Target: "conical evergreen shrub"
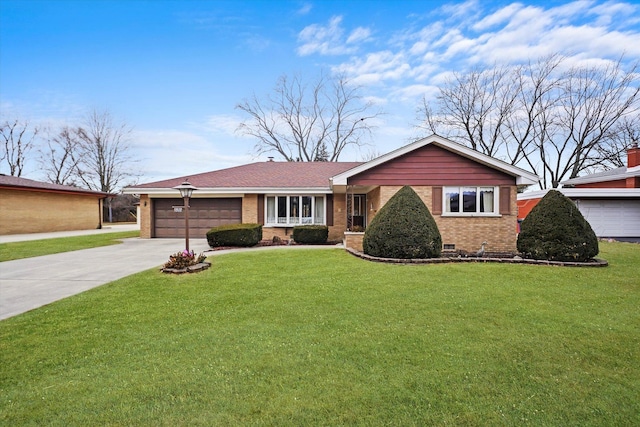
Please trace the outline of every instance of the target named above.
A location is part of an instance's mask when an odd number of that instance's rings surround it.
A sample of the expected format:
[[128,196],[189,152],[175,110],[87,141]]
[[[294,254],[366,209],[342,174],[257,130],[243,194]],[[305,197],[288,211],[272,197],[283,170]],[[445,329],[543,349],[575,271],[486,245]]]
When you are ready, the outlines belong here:
[[585,262],[596,256],[599,252],[597,235],[572,201],[558,191],[550,190],[531,211],[523,221],[517,243],[517,248],[527,258],[561,261]]
[[363,241],[363,249],[366,254],[377,257],[407,259],[431,258],[440,256],[442,245],[442,239],[436,223],[425,204],[410,186],[406,186],[401,189],[382,207],[366,229]]

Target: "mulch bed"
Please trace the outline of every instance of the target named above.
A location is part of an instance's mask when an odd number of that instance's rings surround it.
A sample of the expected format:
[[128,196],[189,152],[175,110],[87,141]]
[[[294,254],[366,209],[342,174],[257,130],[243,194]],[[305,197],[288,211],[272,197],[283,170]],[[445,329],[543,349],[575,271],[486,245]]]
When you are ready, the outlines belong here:
[[161,271],[168,274],[177,274],[194,273],[206,270],[212,265],[208,262],[204,262],[197,264],[182,269],[168,268],[162,268]]
[[[251,248],[261,247],[284,246],[304,246],[303,244],[297,243],[292,240],[282,240],[278,241],[268,240],[261,240],[260,242]],[[241,247],[231,246],[222,246],[218,247],[213,247],[208,251],[214,251],[234,249],[242,249]],[[328,241],[322,245],[330,246],[334,246],[342,242],[340,241]]]
[[484,257],[466,257],[453,254],[447,254],[439,258],[423,259],[397,259],[373,257],[346,247],[347,252],[353,255],[368,261],[401,264],[430,264],[475,262],[476,263],[491,263],[522,264],[545,265],[556,266],[579,267],[603,267],[608,266],[608,261],[600,259],[594,259],[587,262],[566,262],[542,260],[525,259],[518,256],[504,257],[506,258],[488,256]]
[[[441,257],[437,258],[423,259],[401,259],[373,257],[349,248],[344,248],[347,252],[357,257],[374,262],[378,262],[400,264],[431,264],[454,263],[489,263],[522,264],[576,267],[604,267],[608,266],[608,261],[601,259],[593,259],[587,262],[567,262],[529,259],[523,258],[516,254],[510,253],[487,252],[483,257],[470,256],[457,252],[450,252],[444,251]],[[283,240],[275,242],[271,240],[262,240],[252,248],[259,247],[301,245],[291,240]],[[210,251],[214,251],[234,249],[242,249],[238,247],[228,247],[219,247],[211,248]],[[163,269],[164,272],[179,273],[188,273],[193,271],[181,271],[179,272],[167,271],[172,269]],[[326,246],[334,246],[340,242],[326,242]],[[204,263],[209,265],[203,269],[209,268],[211,263]]]

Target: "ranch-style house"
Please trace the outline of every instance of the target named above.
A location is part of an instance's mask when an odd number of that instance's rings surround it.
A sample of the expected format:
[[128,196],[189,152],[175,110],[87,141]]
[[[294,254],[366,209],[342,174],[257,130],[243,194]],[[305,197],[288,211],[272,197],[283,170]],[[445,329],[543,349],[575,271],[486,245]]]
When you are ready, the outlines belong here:
[[263,237],[267,240],[277,236],[288,240],[294,226],[304,224],[328,225],[330,240],[345,242],[348,247],[361,250],[363,232],[380,209],[403,185],[410,185],[422,199],[434,217],[441,233],[445,249],[472,251],[479,249],[483,240],[488,242],[487,251],[516,252],[517,215],[516,196],[518,187],[524,187],[539,182],[536,175],[434,134],[367,162],[260,162],[128,187],[124,193],[139,195],[141,234],[142,238],[184,238],[184,212],[178,208],[184,203],[175,187],[187,180],[198,189],[190,200],[189,221],[191,238],[204,238],[207,231],[217,225],[240,223],[259,223],[263,225]]

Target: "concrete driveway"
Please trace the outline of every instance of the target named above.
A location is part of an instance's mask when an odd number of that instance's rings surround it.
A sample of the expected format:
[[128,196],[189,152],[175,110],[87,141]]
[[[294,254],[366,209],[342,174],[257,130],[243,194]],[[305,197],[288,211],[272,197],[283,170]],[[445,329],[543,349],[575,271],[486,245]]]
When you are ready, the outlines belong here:
[[[184,249],[184,239],[147,239],[133,238],[123,240],[122,244],[5,262],[0,263],[0,320],[11,317],[132,274],[162,265],[170,255]],[[205,239],[190,239],[190,248],[197,253],[205,252],[210,249]]]
[[[123,240],[122,244],[11,261],[0,263],[0,320],[14,316],[121,278],[152,268],[159,267],[168,260],[169,255],[184,250],[184,239],[148,239],[132,238]],[[92,230],[22,235],[0,236],[0,243],[113,232],[137,229],[137,225],[116,225],[100,230]],[[316,248],[325,249],[329,246],[292,246],[262,247],[246,249],[234,249],[222,251],[212,251],[205,239],[190,239],[190,249],[209,256],[238,251],[255,250],[290,250]]]

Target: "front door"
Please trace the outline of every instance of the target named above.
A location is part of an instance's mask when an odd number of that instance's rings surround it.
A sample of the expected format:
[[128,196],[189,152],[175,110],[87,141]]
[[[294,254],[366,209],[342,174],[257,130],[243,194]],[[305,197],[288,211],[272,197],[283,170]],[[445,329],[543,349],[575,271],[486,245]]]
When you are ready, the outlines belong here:
[[363,231],[366,225],[366,194],[350,194],[347,198],[347,228],[351,231]]

